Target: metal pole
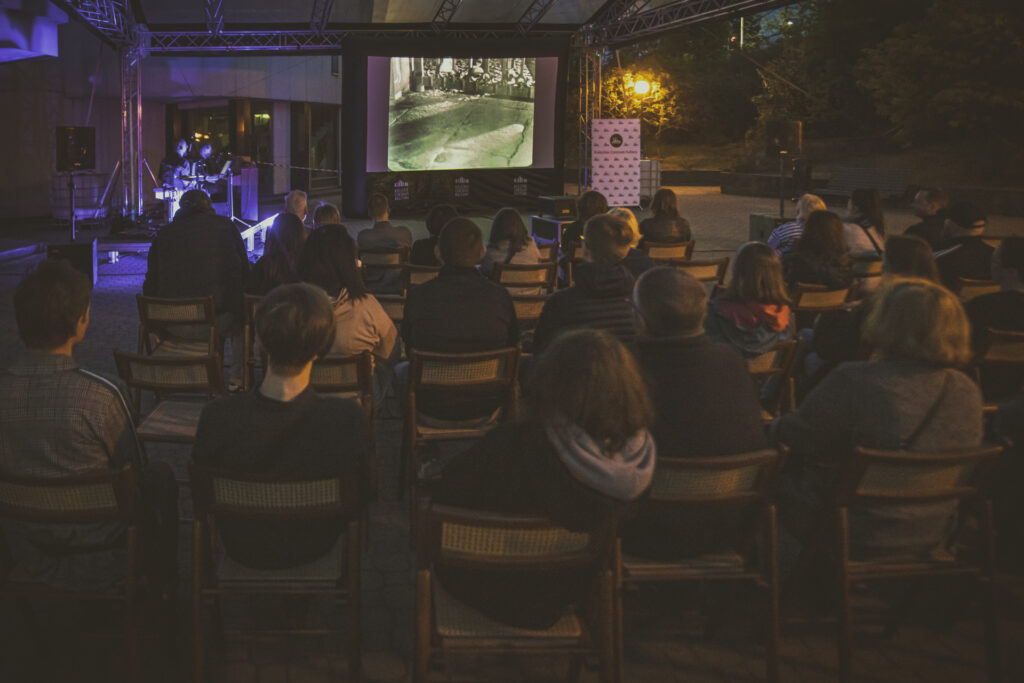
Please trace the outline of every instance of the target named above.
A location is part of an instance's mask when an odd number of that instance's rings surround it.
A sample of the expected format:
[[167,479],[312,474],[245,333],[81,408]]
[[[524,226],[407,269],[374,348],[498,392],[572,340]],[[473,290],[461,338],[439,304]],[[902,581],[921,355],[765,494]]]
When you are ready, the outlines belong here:
[[70,199],[70,242],[76,242],[76,214],[75,191],[74,173],[69,171],[68,178],[68,183]]
[[782,220],[785,216],[785,165],[788,152],[784,150],[779,152],[779,215]]

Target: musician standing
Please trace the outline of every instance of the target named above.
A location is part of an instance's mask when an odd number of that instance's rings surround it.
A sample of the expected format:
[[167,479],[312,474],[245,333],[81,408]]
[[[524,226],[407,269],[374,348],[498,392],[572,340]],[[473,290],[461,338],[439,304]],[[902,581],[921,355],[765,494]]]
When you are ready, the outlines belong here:
[[184,183],[182,176],[188,175],[189,165],[187,158],[188,144],[185,139],[179,139],[174,152],[163,159],[159,169],[159,179],[162,186],[168,188],[183,189]]

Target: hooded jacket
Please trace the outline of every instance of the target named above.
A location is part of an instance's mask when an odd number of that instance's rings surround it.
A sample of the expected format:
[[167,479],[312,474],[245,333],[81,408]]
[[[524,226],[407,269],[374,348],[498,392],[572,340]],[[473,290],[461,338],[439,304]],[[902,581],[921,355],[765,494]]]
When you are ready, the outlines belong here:
[[746,303],[731,301],[722,297],[716,297],[708,301],[708,313],[705,319],[705,331],[711,340],[729,344],[736,348],[747,358],[752,358],[767,352],[779,342],[790,339],[793,335],[789,307],[751,302]]
[[599,329],[607,331],[624,343],[631,344],[636,336],[636,323],[632,307],[629,301],[634,283],[634,277],[622,262],[612,265],[584,262],[578,264],[574,272],[575,284],[571,287],[554,293],[546,301],[536,328],[534,338],[534,349],[539,353],[561,331],[580,328]]

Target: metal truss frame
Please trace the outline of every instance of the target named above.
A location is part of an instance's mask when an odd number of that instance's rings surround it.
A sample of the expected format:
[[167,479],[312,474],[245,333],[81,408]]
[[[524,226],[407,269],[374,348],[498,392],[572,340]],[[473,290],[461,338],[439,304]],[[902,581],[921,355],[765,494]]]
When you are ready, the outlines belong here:
[[595,13],[586,24],[606,25],[620,20],[626,17],[634,15],[644,10],[649,5],[651,0],[607,0]]
[[431,27],[435,33],[440,33],[447,29],[460,5],[463,0],[442,0],[431,22]]
[[135,219],[142,215],[143,205],[143,171],[141,151],[142,139],[142,54],[136,47],[124,47],[120,53],[121,75],[121,89],[122,171],[121,175],[123,191],[122,215]]
[[324,34],[334,4],[334,0],[314,0],[311,13],[310,28],[315,35],[320,36]]
[[[630,14],[585,27],[580,31],[587,31],[591,34],[588,42],[610,46],[620,45],[690,25],[736,14],[762,11],[792,3],[796,0],[681,0],[651,10]],[[634,3],[617,3],[622,4],[638,4]]]
[[602,50],[587,46],[577,48],[578,82],[577,121],[578,147],[579,152],[577,184],[578,194],[591,186],[592,177],[591,160],[592,143],[591,122],[601,116]]
[[223,0],[204,0],[204,5],[207,27],[210,34],[217,35],[222,31],[224,26]]
[[522,35],[527,35],[534,27],[550,9],[556,0],[534,0],[524,12],[516,24],[518,32]]
[[119,44],[125,41],[129,33],[131,22],[131,12],[128,0],[63,0],[62,4],[71,10],[102,35],[115,44]]

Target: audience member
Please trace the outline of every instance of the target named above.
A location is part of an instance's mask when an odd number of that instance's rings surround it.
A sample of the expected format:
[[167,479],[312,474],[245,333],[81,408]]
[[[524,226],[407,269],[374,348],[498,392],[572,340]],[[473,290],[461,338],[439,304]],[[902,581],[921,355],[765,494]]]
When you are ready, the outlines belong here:
[[976,206],[969,202],[959,202],[952,205],[947,212],[944,224],[945,237],[935,258],[942,281],[948,288],[955,288],[958,278],[981,280],[992,280],[991,266],[994,248],[985,243],[983,236],[987,222],[985,214]]
[[306,192],[299,190],[291,190],[285,197],[285,213],[296,216],[304,225],[307,217],[307,211],[308,205]]
[[907,228],[903,234],[918,236],[926,240],[933,250],[938,250],[944,240],[945,234],[945,214],[949,204],[949,196],[943,191],[936,188],[925,188],[917,192],[911,205],[913,212],[921,221]]
[[147,271],[143,284],[143,293],[148,296],[168,298],[213,297],[217,316],[217,327],[220,334],[231,339],[232,359],[230,370],[230,388],[240,387],[243,369],[241,329],[242,317],[242,294],[249,275],[249,263],[245,247],[238,230],[228,218],[217,215],[214,211],[208,195],[201,190],[189,190],[182,195],[179,209],[172,222],[158,232],[149,250]]
[[290,213],[281,213],[274,220],[267,232],[263,254],[251,269],[246,289],[247,293],[262,296],[281,284],[298,281],[297,267],[307,236],[307,230],[298,217]]
[[[539,358],[526,393],[525,416],[520,422],[502,424],[491,431],[467,453],[448,464],[431,498],[437,503],[500,513],[541,514],[572,530],[590,530],[621,514],[625,505],[641,496],[650,484],[655,464],[655,443],[648,430],[652,421],[651,401],[635,360],[622,344],[603,331],[579,330],[558,337]],[[438,577],[449,592],[493,619],[524,627],[548,627],[557,620],[568,603],[584,598],[591,582],[577,571],[547,570],[542,577],[516,572],[473,572],[441,566]]]
[[[988,329],[1024,332],[1024,237],[1008,237],[1003,239],[992,257],[992,278],[999,283],[1000,291],[976,297],[967,302],[965,306],[971,326],[975,354],[983,354],[990,343]],[[1002,400],[1022,391],[1022,373],[1014,367],[981,368],[981,385],[986,398]]]
[[663,187],[656,192],[653,198],[651,206],[652,216],[645,219],[639,224],[639,230],[644,240],[654,242],[685,242],[692,239],[692,233],[688,221],[680,216],[677,197],[673,190]]
[[790,299],[783,279],[781,261],[772,247],[758,242],[749,242],[738,248],[733,262],[731,278],[724,292],[709,300],[705,328],[709,339],[733,345],[745,357],[753,357],[771,350],[778,342],[792,338]]
[[336,333],[330,351],[332,355],[349,356],[369,351],[380,361],[387,361],[394,352],[397,340],[397,331],[393,322],[373,295],[368,293],[361,276],[354,242],[345,228],[340,225],[325,225],[315,231],[307,241],[299,265],[299,272],[303,281],[321,287],[332,299]]
[[[641,333],[637,343],[637,357],[652,390],[655,419],[652,431],[660,457],[681,458],[738,454],[766,447],[760,402],[745,361],[731,346],[711,341],[703,332],[708,300],[703,285],[688,273],[661,266],[640,276],[632,296],[641,320]],[[650,557],[690,556],[729,549],[738,518],[731,521],[719,513],[712,519],[677,518],[642,505],[639,517],[628,525],[624,538],[627,553]]]
[[930,245],[922,238],[911,235],[893,235],[886,240],[883,261],[883,275],[896,275],[926,279],[936,283],[940,281],[938,269]]
[[635,278],[639,276],[656,265],[653,259],[637,248],[642,238],[638,221],[632,210],[622,207],[610,209],[607,214],[624,222],[628,227],[632,236],[630,240],[629,249],[622,263],[628,268]]
[[441,266],[440,262],[435,254],[439,233],[448,221],[458,216],[457,208],[449,204],[440,204],[433,206],[427,214],[425,222],[429,237],[415,241],[412,246],[409,259],[411,264],[425,266]]
[[631,306],[628,301],[634,282],[633,276],[623,262],[628,252],[631,233],[624,222],[606,214],[600,214],[587,220],[583,251],[583,261],[574,268],[574,286],[556,292],[547,299],[534,332],[534,347],[539,353],[559,333],[565,330],[584,327],[607,330],[626,344],[632,343],[637,330]]
[[[411,231],[405,226],[395,225],[390,222],[390,208],[387,196],[377,193],[371,196],[369,204],[369,213],[374,222],[372,227],[357,233],[359,250],[404,248],[410,251],[413,243]],[[402,273],[397,269],[372,269],[367,272],[366,284],[370,292],[385,294],[401,294],[403,290],[401,279]]]
[[330,203],[321,203],[314,212],[313,219],[315,229],[323,225],[341,224],[341,217],[339,209],[334,205]]
[[588,190],[581,195],[577,202],[577,219],[563,230],[560,248],[561,254],[567,255],[572,247],[582,241],[586,222],[592,217],[601,214],[607,213],[609,208],[607,200],[604,195],[595,190]]
[[[132,414],[119,381],[80,367],[72,358],[72,349],[83,339],[89,323],[91,285],[89,278],[63,261],[43,261],[21,281],[14,291],[14,311],[18,332],[25,349],[0,376],[0,468],[6,475],[57,479],[96,470],[132,467],[136,479],[141,526],[139,534],[145,570],[160,592],[174,592],[177,563],[177,488],[172,470],[164,463],[148,463],[137,439]],[[75,589],[105,588],[123,577],[124,560],[110,550],[125,529],[121,522],[45,525],[5,521],[2,529],[12,556],[23,574],[48,584]]]
[[782,257],[784,279],[791,289],[799,284],[822,285],[830,289],[844,289],[852,284],[854,276],[852,263],[844,240],[842,220],[835,214],[828,211],[814,211],[807,217],[803,233],[792,250]]
[[845,241],[850,254],[855,257],[881,256],[884,250],[885,234],[885,223],[880,194],[876,189],[855,189],[851,194],[848,206],[848,214],[843,225]]
[[[193,460],[198,464],[239,476],[265,478],[277,481],[304,481],[367,473],[368,445],[365,413],[355,400],[318,396],[308,384],[313,361],[329,352],[336,331],[331,302],[321,289],[303,282],[279,286],[265,297],[256,313],[257,336],[268,355],[267,373],[258,391],[215,400],[203,408],[192,453]],[[305,564],[324,556],[335,544],[343,526],[336,520],[280,522],[237,520],[227,517],[218,520],[218,530],[227,554],[236,561],[252,568],[274,569]]]
[[480,271],[489,276],[492,272],[496,263],[533,265],[541,262],[541,255],[535,242],[517,210],[513,208],[503,208],[497,212],[493,220],[489,239],[485,255],[480,264]]
[[778,227],[768,237],[767,244],[773,248],[780,256],[792,250],[802,235],[807,218],[815,211],[826,211],[827,207],[824,201],[818,196],[811,194],[804,194],[796,201],[796,219]]

